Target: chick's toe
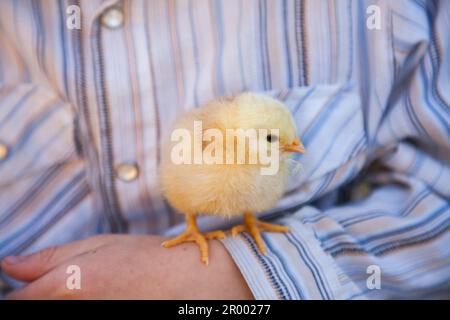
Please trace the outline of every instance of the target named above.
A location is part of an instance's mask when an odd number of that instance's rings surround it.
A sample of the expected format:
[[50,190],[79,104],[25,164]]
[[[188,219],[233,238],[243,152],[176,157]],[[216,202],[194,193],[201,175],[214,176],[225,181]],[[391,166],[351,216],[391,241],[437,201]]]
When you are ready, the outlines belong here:
[[201,258],[202,263],[208,264],[208,258],[209,256],[207,239],[208,240],[225,237],[225,233],[219,230],[210,232],[203,234],[198,227],[196,221],[196,215],[188,215],[186,218],[187,226],[186,230],[178,236],[172,239],[166,241],[162,243],[162,247],[168,248],[184,243],[191,242],[195,242],[198,246],[200,250]]
[[251,235],[255,242],[258,248],[262,254],[265,254],[266,250],[261,234],[262,231],[271,232],[289,232],[289,227],[281,225],[273,224],[261,221],[257,219],[251,213],[245,213],[244,216],[244,223],[236,226],[232,227],[231,232],[232,236],[236,236],[239,233],[243,232],[247,232]]
[[180,235],[172,239],[166,241],[162,243],[162,247],[168,248],[184,243],[191,242],[195,242],[198,246],[200,250],[201,258],[201,262],[208,264],[208,245],[206,236],[198,231],[191,231],[187,230]]

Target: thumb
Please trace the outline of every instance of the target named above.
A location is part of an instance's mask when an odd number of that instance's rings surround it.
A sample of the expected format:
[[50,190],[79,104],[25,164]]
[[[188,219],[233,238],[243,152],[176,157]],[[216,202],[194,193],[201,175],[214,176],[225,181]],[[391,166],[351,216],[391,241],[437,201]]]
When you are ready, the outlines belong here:
[[15,279],[28,282],[37,279],[71,258],[95,249],[108,243],[108,236],[97,236],[89,239],[74,242],[61,246],[53,246],[29,255],[21,256],[6,256],[1,262],[1,268],[7,275]]
[[2,270],[9,276],[18,280],[25,281],[31,281],[39,277],[53,268],[55,264],[56,260],[54,257],[57,252],[60,251],[59,247],[53,246],[32,254],[23,256],[6,256],[1,262]]

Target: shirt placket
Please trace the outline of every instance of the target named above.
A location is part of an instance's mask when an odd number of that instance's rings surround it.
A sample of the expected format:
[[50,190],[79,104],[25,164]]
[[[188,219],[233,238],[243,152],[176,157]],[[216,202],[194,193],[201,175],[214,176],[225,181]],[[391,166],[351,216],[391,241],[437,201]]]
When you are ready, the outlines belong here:
[[138,81],[132,63],[137,63],[129,50],[137,50],[129,42],[132,26],[129,17],[130,4],[119,1],[101,2],[100,8],[92,19],[90,26],[86,55],[90,57],[91,62],[87,73],[89,111],[93,115],[91,119],[98,141],[96,153],[98,154],[97,165],[99,177],[97,197],[111,226],[111,231],[139,233],[154,232],[167,227],[168,217],[153,201],[155,196],[154,189],[157,174],[152,174],[156,155],[157,142],[152,143],[154,147],[148,148],[141,141],[156,136],[155,128],[149,119],[158,115],[148,115],[142,106],[148,106],[152,101],[144,101],[144,98],[136,98],[140,88],[131,85],[134,71],[134,82]]

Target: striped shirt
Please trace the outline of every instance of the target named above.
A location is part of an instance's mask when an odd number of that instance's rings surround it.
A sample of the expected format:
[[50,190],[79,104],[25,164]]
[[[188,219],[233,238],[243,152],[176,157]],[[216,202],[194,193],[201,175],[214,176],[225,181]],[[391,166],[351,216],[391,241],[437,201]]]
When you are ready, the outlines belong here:
[[[263,214],[264,219],[288,225],[292,231],[286,234],[263,234],[268,253],[262,256],[247,233],[223,241],[257,299],[368,299],[450,297],[450,37],[450,1],[417,1],[219,0],[94,0],[84,1],[60,0],[2,0],[0,6],[0,256],[30,253],[51,245],[61,244],[101,233],[151,233],[172,236],[183,229],[183,216],[173,210],[162,196],[157,179],[161,143],[177,115],[217,97],[248,91],[262,92],[282,100],[291,111],[308,152],[302,159],[303,172],[291,178],[288,190],[276,208]],[[233,224],[214,217],[199,218],[199,224],[206,230]],[[81,15],[79,29],[70,24],[78,9]],[[381,287],[370,285],[372,276],[381,275]]]

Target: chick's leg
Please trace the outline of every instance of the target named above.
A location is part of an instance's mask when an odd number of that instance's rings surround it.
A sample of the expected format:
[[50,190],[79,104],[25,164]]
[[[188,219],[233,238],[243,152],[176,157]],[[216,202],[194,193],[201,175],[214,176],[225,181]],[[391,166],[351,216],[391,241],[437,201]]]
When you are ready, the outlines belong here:
[[206,264],[208,264],[208,246],[207,239],[223,238],[225,236],[224,232],[220,231],[215,231],[204,234],[202,234],[197,225],[196,220],[196,216],[191,214],[186,216],[186,220],[187,226],[186,230],[180,235],[172,239],[166,241],[161,244],[165,247],[168,248],[187,242],[195,242],[199,247],[201,255],[201,261]]
[[274,232],[289,232],[289,227],[285,226],[273,224],[261,221],[259,221],[256,217],[249,213],[244,213],[244,224],[239,225],[232,227],[231,232],[232,236],[236,236],[238,233],[246,231],[252,236],[256,243],[261,253],[265,254],[266,250],[261,235],[261,231]]

